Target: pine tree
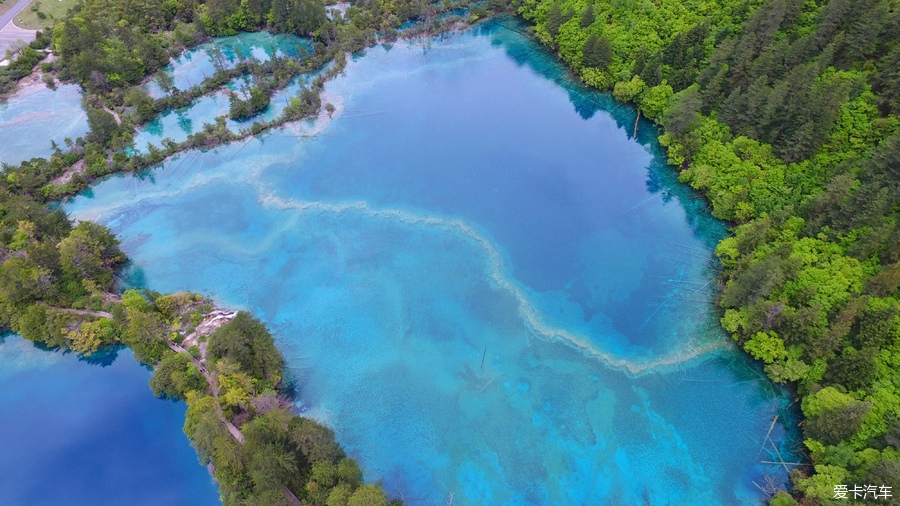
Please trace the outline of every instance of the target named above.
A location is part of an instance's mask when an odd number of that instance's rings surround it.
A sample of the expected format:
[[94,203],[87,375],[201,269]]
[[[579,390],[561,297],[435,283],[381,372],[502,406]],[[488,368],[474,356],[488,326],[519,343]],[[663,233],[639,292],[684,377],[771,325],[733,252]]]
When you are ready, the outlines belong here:
[[589,2],[582,14],[580,25],[582,28],[586,28],[592,25],[594,21],[595,17],[593,2]]
[[585,67],[594,67],[605,70],[612,60],[612,48],[609,38],[605,35],[598,36],[595,34],[591,34],[586,41],[583,51],[583,58],[582,62]]
[[558,2],[554,2],[551,6],[547,16],[546,24],[547,30],[554,38],[558,35],[559,29],[563,21],[561,8]]

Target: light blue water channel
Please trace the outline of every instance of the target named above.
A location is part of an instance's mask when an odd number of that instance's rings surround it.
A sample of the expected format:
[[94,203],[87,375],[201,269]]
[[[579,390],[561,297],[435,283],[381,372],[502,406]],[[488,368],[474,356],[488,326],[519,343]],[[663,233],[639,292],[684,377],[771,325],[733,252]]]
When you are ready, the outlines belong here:
[[[206,78],[215,73],[215,67],[209,54],[214,47],[221,51],[225,67],[232,67],[243,58],[254,57],[261,61],[267,61],[274,54],[280,56],[301,56],[311,49],[309,40],[288,34],[273,35],[265,32],[258,32],[218,38],[185,52],[160,71],[170,77],[176,88],[183,89],[199,84]],[[205,123],[215,124],[217,117],[229,117],[229,94],[234,91],[242,98],[247,98],[243,92],[253,85],[252,76],[246,75],[231,81],[222,89],[196,100],[184,108],[166,111],[157,118],[142,126],[135,135],[134,144],[137,152],[145,152],[149,144],[160,148],[165,138],[181,143],[191,134],[202,130]],[[290,100],[316,73],[299,76],[283,89],[276,91],[271,98],[270,105],[254,117],[242,121],[226,120],[226,127],[235,133],[248,128],[256,121],[271,121],[279,116]],[[153,97],[160,97],[164,93],[154,77],[146,83],[145,88]]]
[[[208,152],[187,152],[142,176],[112,177],[64,206],[76,218],[97,220],[113,228],[137,266],[132,278],[157,291],[193,290],[211,294],[220,303],[253,311],[272,328],[301,386],[298,407],[335,428],[339,439],[373,479],[410,504],[515,504],[756,504],[763,498],[756,484],[786,480],[782,467],[760,463],[775,458],[765,433],[790,400],[726,343],[711,302],[717,267],[710,250],[726,231],[666,166],[652,127],[643,124],[633,140],[634,113],[567,80],[563,71],[544,51],[498,22],[468,33],[369,50],[327,87],[325,99],[338,106],[334,120],[298,123],[270,134]],[[772,439],[788,441],[780,424]]]
[[[217,71],[211,51],[216,50],[221,52],[223,68],[233,68],[241,60],[253,57],[260,61],[268,61],[273,55],[282,56],[299,56],[311,49],[309,40],[290,34],[281,34],[275,35],[265,32],[256,32],[216,38],[211,41],[199,45],[184,52],[161,70],[169,76],[175,88],[182,90],[201,84],[204,79],[213,75]],[[154,98],[162,96],[166,93],[153,78],[146,83],[145,88]]]
[[80,88],[76,85],[71,84],[59,86],[56,90],[50,90],[42,83],[22,89],[0,105],[0,162],[16,166],[23,161],[38,157],[47,157],[52,153],[51,141],[57,142],[61,149],[66,149],[64,141],[67,137],[73,141],[85,134],[88,130],[86,115],[81,107],[82,98]]

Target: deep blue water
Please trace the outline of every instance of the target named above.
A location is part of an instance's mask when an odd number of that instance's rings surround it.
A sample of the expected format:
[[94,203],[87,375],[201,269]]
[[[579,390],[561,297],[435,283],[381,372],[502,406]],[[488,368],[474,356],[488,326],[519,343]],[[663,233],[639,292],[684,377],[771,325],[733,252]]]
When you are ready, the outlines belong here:
[[[219,303],[255,312],[272,328],[301,387],[298,408],[333,427],[341,443],[359,460],[367,476],[411,504],[519,504],[757,504],[762,497],[755,483],[786,480],[782,468],[759,463],[772,459],[763,444],[772,419],[791,401],[726,341],[711,303],[717,270],[711,248],[726,232],[667,166],[651,125],[641,124],[634,140],[634,114],[610,99],[569,82],[561,66],[522,36],[496,22],[467,33],[368,50],[327,86],[325,100],[338,106],[334,118],[296,124],[266,135],[208,152],[186,152],[143,176],[112,177],[64,206],[76,218],[97,220],[113,228],[134,261],[133,281],[159,291],[194,290],[212,295]],[[772,436],[787,445],[781,424]]]
[[192,505],[219,504],[217,490],[207,470],[198,464],[196,456],[181,428],[184,422],[185,404],[161,401],[153,397],[148,385],[151,373],[136,362],[128,350],[119,351],[117,355],[101,354],[92,356],[94,364],[81,360],[74,354],[43,350],[16,336],[0,337],[0,494],[0,503],[7,505]]

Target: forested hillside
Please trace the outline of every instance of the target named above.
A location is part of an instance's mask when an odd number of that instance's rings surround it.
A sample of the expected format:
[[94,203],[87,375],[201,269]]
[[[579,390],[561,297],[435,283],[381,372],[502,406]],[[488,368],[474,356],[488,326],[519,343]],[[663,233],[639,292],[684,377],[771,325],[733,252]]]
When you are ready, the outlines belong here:
[[276,30],[308,35],[321,26],[325,19],[324,6],[314,0],[277,0],[274,6],[269,2],[216,1],[203,3],[191,1],[165,2],[160,0],[138,1],[104,0],[91,0],[75,7],[65,21],[56,24],[53,30],[53,46],[61,58],[61,78],[73,78],[91,92],[106,91],[141,81],[151,72],[168,63],[171,54],[196,44],[200,38],[209,35],[234,34],[243,30],[258,30],[270,26]]
[[[799,466],[792,474],[797,498],[805,504],[830,503],[836,485],[887,485],[900,492],[900,204],[900,4],[892,0],[642,1],[525,0],[519,12],[533,23],[537,37],[555,50],[587,83],[612,91],[618,99],[635,102],[644,115],[663,125],[662,141],[682,180],[705,193],[714,215],[734,223],[733,234],[716,248],[725,269],[719,303],[724,310],[722,324],[751,355],[765,363],[765,369],[775,381],[795,384],[802,399],[805,440],[814,468]],[[772,503],[791,504],[794,500],[782,494]]]

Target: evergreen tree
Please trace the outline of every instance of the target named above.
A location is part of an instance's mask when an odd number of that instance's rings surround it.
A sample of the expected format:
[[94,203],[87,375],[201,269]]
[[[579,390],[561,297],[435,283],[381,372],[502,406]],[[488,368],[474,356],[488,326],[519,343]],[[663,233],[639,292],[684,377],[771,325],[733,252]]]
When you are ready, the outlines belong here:
[[87,117],[90,130],[89,138],[102,144],[106,144],[115,136],[119,129],[119,126],[113,116],[100,108],[87,106]]
[[580,25],[582,28],[586,28],[592,25],[594,21],[595,17],[593,2],[591,0],[585,9],[582,14]]
[[214,361],[227,357],[232,362],[238,365],[240,369],[256,378],[266,379],[276,383],[280,382],[280,377],[283,366],[283,358],[275,346],[274,341],[264,325],[250,314],[245,312],[240,312],[232,321],[216,330],[209,336],[208,355]]
[[584,46],[582,64],[586,67],[593,67],[605,70],[612,61],[612,49],[610,39],[605,35],[598,36],[592,33],[588,38]]
[[547,30],[554,38],[558,35],[560,26],[563,22],[563,17],[560,5],[557,1],[551,4],[551,5],[547,15],[546,26]]

